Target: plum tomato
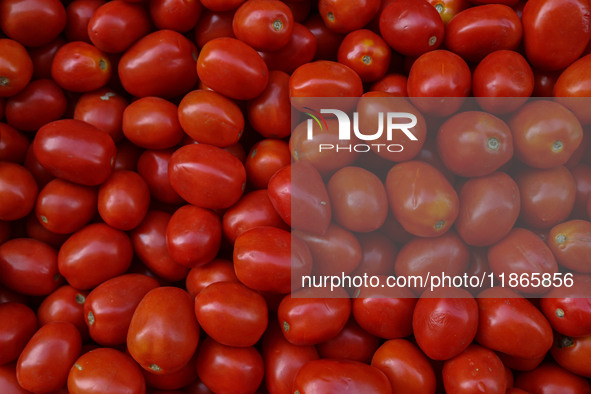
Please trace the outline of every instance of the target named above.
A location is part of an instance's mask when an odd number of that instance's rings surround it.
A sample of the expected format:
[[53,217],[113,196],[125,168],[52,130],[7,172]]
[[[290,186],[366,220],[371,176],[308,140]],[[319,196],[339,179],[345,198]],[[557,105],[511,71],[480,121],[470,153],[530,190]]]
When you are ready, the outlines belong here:
[[38,321],[40,326],[52,321],[65,321],[74,324],[80,332],[82,340],[84,341],[89,338],[88,328],[84,320],[84,313],[83,309],[88,293],[87,291],[80,291],[68,285],[63,285],[44,298],[37,311]]
[[278,50],[274,51],[264,51],[259,53],[267,65],[270,70],[282,71],[291,75],[296,68],[313,60],[316,52],[317,44],[316,39],[312,32],[305,26],[296,22],[294,25],[291,37],[287,44]]
[[29,214],[34,208],[39,189],[33,175],[23,166],[15,163],[0,161],[0,220],[8,220],[10,221],[22,218]]
[[258,133],[267,138],[283,138],[291,135],[291,121],[290,117],[291,105],[289,95],[289,80],[290,76],[286,72],[278,70],[271,70],[269,73],[269,80],[265,89],[260,95],[253,99],[248,101],[246,114],[250,124]]
[[47,44],[56,38],[64,29],[66,25],[66,12],[64,4],[60,1],[56,0],[3,0],[0,4],[0,28],[6,36],[28,47],[38,47]]
[[283,2],[276,0],[251,0],[243,3],[236,11],[233,18],[233,31],[236,38],[244,42],[259,51],[272,51],[277,50],[283,47],[287,44],[291,37],[294,25],[294,19],[291,9]]
[[358,73],[363,82],[372,82],[384,77],[390,67],[391,53],[391,49],[382,37],[370,30],[364,29],[360,29],[347,34],[341,43],[337,54],[337,58],[339,62],[348,66]]
[[112,89],[107,87],[90,92],[84,93],[78,100],[74,109],[73,119],[84,121],[91,124],[110,135],[116,143],[121,141],[123,137],[122,124],[123,113],[129,102],[123,95]]
[[0,161],[16,163],[22,163],[26,160],[26,156],[30,146],[29,140],[25,135],[6,123],[0,123]]
[[378,13],[380,6],[380,0],[363,0],[352,2],[345,0],[320,0],[318,3],[318,11],[326,26],[333,31],[339,33],[347,33],[364,27]]
[[203,7],[200,1],[166,0],[152,0],[148,2],[150,17],[156,28],[161,30],[166,29],[174,30],[180,33],[185,33],[194,28],[203,12]]
[[288,143],[282,140],[274,139],[263,139],[254,144],[247,155],[244,163],[248,181],[250,185],[257,189],[267,189],[270,178],[278,171],[291,163],[291,154]]
[[297,68],[292,74],[289,81],[290,97],[358,97],[362,95],[363,91],[362,81],[359,75],[349,67],[343,64],[332,61],[322,60],[304,64]]
[[143,177],[147,184],[150,191],[151,198],[170,204],[179,204],[184,201],[172,187],[168,176],[169,162],[174,150],[144,150],[139,157],[137,161],[137,171]]
[[59,48],[54,57],[51,68],[51,75],[54,81],[61,87],[66,90],[73,92],[89,92],[101,88],[107,84],[111,77],[113,71],[111,62],[106,54],[91,44],[79,41],[73,41],[65,44]]
[[591,259],[591,222],[583,220],[571,220],[556,225],[550,231],[548,239],[548,244],[559,264],[569,269],[585,273],[591,273],[591,268],[588,263]]
[[591,357],[591,335],[583,337],[575,338],[557,334],[555,338],[554,344],[551,350],[552,355],[555,361],[561,366],[567,370],[574,373],[588,378],[591,377],[591,369],[585,361]]
[[0,356],[0,366],[16,360],[19,356],[29,340],[37,330],[38,322],[34,311],[29,307],[23,304],[16,302],[8,302],[0,304],[0,346],[3,350]]
[[33,73],[33,63],[31,58],[25,47],[17,41],[5,38],[0,38],[0,97],[9,97],[14,95],[23,90],[31,80]]
[[[591,54],[588,54],[575,61],[559,74],[553,86],[553,90],[552,95],[556,97],[556,101],[561,103],[571,110],[584,125],[591,124],[591,112],[587,109],[589,108],[587,99],[591,94],[591,80],[586,72],[591,64]],[[561,100],[560,97],[567,97]]]
[[534,392],[558,392],[566,394],[586,394],[591,393],[591,384],[589,380],[575,374],[566,370],[553,362],[547,362],[542,364],[533,370],[525,372],[517,376],[515,380],[515,387],[520,388],[530,393]]
[[186,289],[192,297],[196,297],[202,290],[211,284],[218,282],[238,282],[232,261],[221,258],[217,258],[205,265],[193,268],[187,273],[185,280]]
[[[480,2],[477,0],[470,1],[468,0],[428,0],[431,5],[433,5],[438,12],[445,25],[447,25],[457,14],[470,7],[471,3],[476,4]],[[515,0],[508,0],[513,1]]]
[[320,358],[344,359],[368,363],[371,359],[375,351],[379,346],[381,341],[378,337],[371,334],[359,326],[353,318],[350,318],[344,328],[333,338],[327,341],[317,345],[316,344]]
[[106,0],[74,0],[67,5],[66,10],[66,15],[67,19],[65,28],[63,33],[68,41],[81,41],[91,43],[88,33],[88,24],[96,9],[105,4]]

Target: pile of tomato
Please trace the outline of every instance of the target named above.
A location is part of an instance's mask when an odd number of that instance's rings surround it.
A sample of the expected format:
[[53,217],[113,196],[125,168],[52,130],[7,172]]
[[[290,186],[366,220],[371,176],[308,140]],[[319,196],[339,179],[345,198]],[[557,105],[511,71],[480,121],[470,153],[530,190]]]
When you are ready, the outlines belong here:
[[[0,393],[11,393],[464,393],[591,393],[591,107],[584,97],[591,97],[591,3],[579,0],[0,0]],[[399,132],[385,142],[405,145],[400,152],[318,152],[318,143],[341,145],[335,118],[318,119],[318,108],[291,107],[295,100],[315,97],[361,97],[356,107],[364,130],[376,125],[363,117],[389,111],[383,99],[396,99],[400,108],[425,117],[412,130],[416,142]],[[293,277],[371,274],[381,279],[439,274],[484,278],[476,288],[372,287],[303,288]]]

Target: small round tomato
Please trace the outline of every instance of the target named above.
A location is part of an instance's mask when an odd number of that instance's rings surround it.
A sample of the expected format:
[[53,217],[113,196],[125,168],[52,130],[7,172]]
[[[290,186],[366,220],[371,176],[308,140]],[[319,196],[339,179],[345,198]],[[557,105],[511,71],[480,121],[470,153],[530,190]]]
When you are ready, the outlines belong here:
[[156,96],[163,98],[173,98],[184,94],[192,90],[198,78],[195,68],[197,57],[197,48],[192,42],[176,31],[170,30],[158,30],[141,38],[125,51],[118,64],[118,73],[122,85],[127,92],[137,97]]
[[24,167],[18,164],[7,162],[0,162],[0,220],[14,220],[22,218],[29,214],[33,210],[38,192],[38,187],[36,181],[28,170]]
[[315,37],[307,27],[299,23],[294,23],[293,31],[287,44],[278,50],[274,51],[264,51],[259,53],[267,65],[270,70],[282,71],[291,74],[297,68],[302,65],[310,62],[314,57],[317,46]]
[[180,33],[184,33],[190,31],[197,23],[202,13],[203,7],[200,1],[168,0],[151,0],[149,3],[149,11],[151,19],[158,30],[169,29],[174,30]]
[[339,62],[348,66],[358,73],[363,82],[370,82],[375,81],[383,77],[387,72],[390,65],[391,55],[391,50],[386,41],[378,35],[370,30],[364,29],[359,29],[348,34],[342,41],[338,51],[337,57]]
[[185,205],[176,210],[172,216],[167,226],[166,235],[167,247],[172,259],[180,264],[191,268],[205,264],[213,260],[220,250],[222,235],[222,225],[220,217],[210,210],[192,205]]
[[246,113],[250,124],[258,133],[267,138],[283,138],[291,135],[291,105],[289,97],[289,76],[286,72],[275,70],[269,71],[269,81],[264,91],[257,97],[248,101]]
[[133,314],[127,335],[127,345],[130,354],[143,368],[154,373],[161,374],[176,372],[188,363],[193,356],[198,345],[200,329],[195,315],[193,301],[187,292],[175,287],[159,287],[151,290],[143,297]]
[[505,367],[495,352],[486,348],[476,345],[472,345],[458,355],[444,363],[443,370],[443,381],[446,392],[462,394],[463,393],[484,392],[488,393],[505,394],[507,386]]
[[24,45],[31,47],[37,47],[49,43],[55,38],[64,30],[66,23],[66,13],[64,5],[61,1],[55,0],[5,0],[0,3],[0,29],[9,37]]
[[237,202],[244,192],[246,180],[246,172],[242,163],[236,157],[220,148],[205,144],[190,144],[182,147],[175,151],[170,159],[168,171],[171,185],[176,192],[189,203],[203,208],[220,209],[227,208]]
[[383,343],[376,351],[371,361],[371,365],[382,371],[387,377],[392,387],[393,393],[402,392],[410,394],[434,394],[436,391],[436,379],[434,371],[430,361],[420,349],[410,341],[403,339],[393,339]]
[[89,43],[91,43],[88,33],[88,24],[97,8],[105,4],[105,0],[74,0],[67,5],[66,10],[67,22],[64,30],[64,34],[68,41],[83,41]]
[[291,154],[288,143],[282,140],[274,139],[263,139],[253,145],[247,156],[244,164],[249,184],[258,189],[264,189],[268,187],[269,180],[277,171],[291,163]]
[[[520,192],[517,184],[510,176],[502,172],[496,172],[487,176],[473,178],[466,181],[459,191],[460,207],[458,217],[455,223],[455,228],[463,241],[472,246],[489,246],[499,241],[507,235],[513,227],[519,215],[520,209]],[[499,212],[504,212],[500,216]]]
[[145,150],[138,159],[137,164],[137,171],[144,179],[149,187],[151,196],[160,201],[171,204],[178,204],[184,201],[172,187],[168,174],[169,164],[173,151],[171,150]]
[[109,376],[108,387],[109,391],[114,393],[119,392],[124,392],[132,394],[140,394],[145,392],[146,386],[145,380],[140,368],[131,357],[117,350],[109,348],[99,348],[90,351],[84,354],[76,360],[69,372],[67,382],[68,392],[72,394],[83,394],[88,392],[90,387],[102,387],[104,384],[104,377]]
[[237,143],[243,133],[245,124],[243,115],[241,110],[236,103],[216,92],[205,90],[194,90],[185,95],[179,104],[178,109],[178,119],[183,131],[190,137],[199,143],[208,144],[223,148]]
[[101,184],[111,175],[116,153],[116,147],[111,137],[94,126],[82,121],[71,119],[62,119],[44,125],[36,134],[33,143],[34,154],[40,164],[57,177],[65,180],[84,185],[93,186]]
[[[208,41],[202,48],[197,61],[197,72],[201,81],[211,89],[230,98],[237,99],[251,99],[256,97],[264,91],[268,81],[268,68],[259,54],[249,45],[235,38],[223,37]],[[224,73],[219,73],[220,68],[227,71]]]
[[83,310],[88,292],[84,291],[80,291],[68,285],[63,285],[44,298],[37,311],[39,325],[42,326],[49,322],[56,321],[64,321],[69,322],[75,325],[79,331],[83,340],[88,339],[88,328],[84,320],[84,314]]
[[363,91],[362,81],[358,74],[346,65],[331,61],[320,60],[314,62],[305,64],[297,68],[292,74],[289,81],[290,97],[358,97],[362,95]]
[[252,0],[244,3],[236,10],[233,20],[233,31],[236,38],[244,42],[257,50],[266,51],[272,51],[280,49],[287,44],[292,34],[294,22],[292,13],[289,7],[281,1],[275,0]]
[[541,168],[550,168],[565,164],[581,143],[583,134],[581,124],[572,112],[562,105],[556,102],[544,100],[527,103],[510,119],[509,124],[514,137],[514,145],[516,157],[530,167]]
[[33,74],[33,63],[27,51],[23,45],[16,41],[10,39],[0,38],[0,97],[9,97],[14,95],[24,89],[30,81]]
[[591,383],[586,379],[566,370],[552,362],[546,362],[533,370],[518,375],[515,380],[515,387],[520,388],[530,393],[539,393],[554,392],[564,394],[586,394],[591,393]]
[[37,329],[37,318],[34,311],[26,305],[16,302],[7,302],[0,304],[0,346],[2,350],[0,357],[0,365],[4,365],[17,359],[26,345]]
[[345,0],[320,0],[318,4],[318,11],[327,27],[333,31],[339,33],[347,33],[362,28],[372,20],[380,8],[380,1],[376,0],[365,0],[353,2]]
[[98,89],[106,85],[111,78],[112,70],[112,66],[110,60],[102,51],[90,44],[79,41],[75,41],[67,43],[60,47],[56,53],[52,64],[51,73],[53,79],[61,87],[66,90],[74,92],[87,92]]
[[128,104],[128,100],[118,93],[108,88],[101,89],[83,94],[78,100],[74,109],[73,118],[89,123],[101,130],[109,134],[115,142],[119,142],[123,138],[122,125],[123,113]]
[[459,199],[455,191],[443,175],[434,167],[424,162],[416,161],[409,161],[395,165],[388,173],[385,184],[391,210],[404,229],[414,235],[425,237],[434,237],[443,234],[451,228],[459,212]]
[[113,228],[103,223],[94,223],[83,228],[70,236],[59,250],[58,261],[59,272],[65,277],[69,284],[78,289],[90,289],[107,280],[122,274],[127,271],[131,263],[133,255],[132,245],[128,235],[122,231]]
[[22,133],[5,123],[0,123],[0,161],[4,161],[22,164],[25,160],[30,144],[29,139]]
[[50,322],[41,327],[32,337],[23,350],[18,360],[16,374],[19,385],[30,392],[53,392],[65,387],[70,369],[80,354],[81,348],[81,339],[79,331],[73,324],[66,322]]
[[591,268],[588,263],[591,259],[591,222],[583,220],[571,220],[559,224],[553,227],[550,231],[548,239],[548,244],[559,264],[569,269],[585,273],[591,273]]
[[403,0],[393,0],[385,7],[380,16],[379,25],[379,29],[382,36],[385,40],[395,51],[408,56],[419,56],[429,51],[435,50],[442,44],[445,31],[445,26],[437,10],[431,4],[424,0],[416,1],[410,3]]

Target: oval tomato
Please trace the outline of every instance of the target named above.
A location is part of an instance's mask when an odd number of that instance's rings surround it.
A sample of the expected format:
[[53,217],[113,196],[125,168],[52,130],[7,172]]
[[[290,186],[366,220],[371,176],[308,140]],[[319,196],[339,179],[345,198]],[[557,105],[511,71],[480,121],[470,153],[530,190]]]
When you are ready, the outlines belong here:
[[559,224],[553,227],[550,231],[548,239],[548,244],[559,264],[569,269],[585,273],[591,273],[591,268],[588,263],[591,258],[591,251],[590,247],[591,241],[591,222],[580,220],[571,220]]
[[[587,99],[582,97],[588,97],[591,93],[591,80],[588,76],[586,71],[591,63],[591,54],[588,54],[575,61],[564,70],[560,74],[555,81],[555,85],[553,85],[553,95],[558,98],[556,100],[572,110],[581,122],[586,125],[591,123],[591,115],[588,110],[588,104]],[[559,97],[567,97],[564,99],[559,99]]]
[[286,4],[276,0],[256,0],[243,3],[235,12],[233,20],[233,32],[237,38],[257,50],[268,51],[278,50],[287,44],[292,34],[294,23],[292,11]]
[[528,392],[558,392],[566,394],[586,394],[591,393],[591,384],[588,380],[581,376],[576,375],[566,370],[552,362],[546,362],[535,369],[531,371],[522,373],[515,378],[515,387],[520,388]]
[[1,54],[0,59],[2,64],[0,67],[0,97],[7,97],[12,96],[23,90],[30,81],[33,74],[33,63],[30,56],[22,44],[14,40],[3,38],[0,41]]
[[476,345],[472,345],[460,354],[444,363],[443,370],[443,380],[446,391],[459,394],[466,393],[471,393],[479,391],[488,393],[505,394],[507,386],[505,367],[500,359],[492,350]]
[[271,70],[269,73],[269,79],[265,90],[257,97],[248,101],[246,113],[250,124],[258,133],[267,138],[283,138],[289,136],[291,132],[291,105],[289,97],[289,80],[290,76],[285,72],[277,70]]
[[337,57],[339,62],[348,66],[358,73],[363,82],[370,82],[375,81],[383,77],[388,70],[391,58],[391,50],[385,40],[372,31],[365,29],[361,29],[349,33],[342,41],[338,51]]
[[193,268],[187,273],[185,281],[186,289],[192,297],[196,297],[202,290],[211,284],[218,282],[239,282],[235,272],[233,262],[221,258],[217,258],[203,266]]
[[16,360],[30,339],[37,330],[37,318],[34,311],[26,305],[16,302],[8,302],[0,304],[0,346],[2,350],[0,357],[0,366]]
[[266,189],[272,176],[278,171],[291,163],[291,153],[288,145],[285,141],[277,139],[264,139],[254,144],[248,154],[244,163],[248,181],[250,185],[257,189]]
[[346,65],[331,61],[320,60],[314,62],[305,64],[297,68],[292,74],[289,81],[290,97],[357,97],[361,96],[363,92],[362,81],[358,74]]
[[31,173],[24,167],[18,164],[1,161],[0,166],[0,220],[6,220],[10,221],[22,218],[29,214],[33,210],[38,193],[38,187],[36,182]]
[[107,55],[91,44],[79,41],[73,41],[65,44],[58,49],[54,57],[51,67],[51,75],[54,81],[65,90],[76,92],[89,92],[101,88],[107,84],[111,77],[112,73],[112,64]]
[[342,33],[347,33],[361,28],[367,24],[376,14],[380,7],[380,1],[374,0],[365,0],[354,2],[350,2],[346,0],[320,0],[318,4],[318,11],[321,17],[328,28],[335,32]]
[[0,3],[0,27],[7,36],[29,47],[38,47],[49,43],[63,31],[66,24],[66,13],[64,5],[61,1],[53,0],[27,0],[23,2],[16,0],[9,0]]
[[84,342],[88,337],[88,328],[84,320],[84,306],[88,292],[84,291],[80,291],[68,285],[64,285],[57,289],[46,297],[38,307],[37,314],[40,327],[49,322],[56,321],[62,321],[69,322],[75,325],[79,331]]

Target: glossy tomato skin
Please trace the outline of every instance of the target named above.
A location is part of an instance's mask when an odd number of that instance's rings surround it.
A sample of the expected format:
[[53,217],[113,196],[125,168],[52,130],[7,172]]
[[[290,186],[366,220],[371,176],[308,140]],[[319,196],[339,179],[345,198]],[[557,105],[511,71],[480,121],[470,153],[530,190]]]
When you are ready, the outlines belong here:
[[380,7],[380,2],[375,0],[365,0],[353,3],[342,0],[321,0],[318,4],[318,11],[327,27],[333,31],[339,33],[347,33],[361,28],[367,24],[376,14]]
[[585,361],[589,358],[591,350],[591,336],[582,337],[578,338],[574,338],[557,334],[555,338],[554,344],[551,350],[552,356],[557,363],[567,370],[574,373],[588,378],[591,377],[591,370]]
[[408,56],[419,56],[429,51],[437,49],[443,42],[445,31],[445,26],[439,14],[435,8],[426,1],[416,1],[411,3],[400,0],[393,0],[385,7],[380,16],[379,23],[379,28],[381,35],[385,40],[395,51]]
[[66,90],[74,92],[87,92],[98,89],[106,85],[110,79],[112,74],[112,65],[107,55],[93,45],[79,41],[74,41],[65,44],[59,48],[54,57],[51,68],[51,75],[55,82]]
[[107,87],[86,93],[81,96],[76,103],[73,118],[79,120],[84,121],[93,125],[110,135],[117,144],[123,138],[122,125],[122,119],[124,110],[128,104],[128,100],[119,93]]
[[[524,31],[524,44],[526,56],[533,66],[549,70],[559,70],[565,68],[581,56],[591,37],[591,22],[589,18],[591,11],[590,6],[587,2],[579,0],[559,1],[545,1],[535,0],[527,3],[523,10],[522,20]],[[569,26],[569,29],[563,29],[558,26]]]
[[[163,98],[172,98],[180,96],[192,90],[198,78],[195,68],[197,53],[197,48],[193,43],[179,33],[171,30],[159,30],[144,36],[125,51],[118,64],[118,73],[122,85],[127,92],[138,97],[155,96]],[[153,66],[158,63],[158,67]]]
[[18,164],[7,162],[0,162],[0,178],[2,182],[0,184],[0,200],[2,203],[0,206],[0,220],[16,220],[24,217],[33,210],[39,189],[35,180],[29,171],[24,167]]
[[290,116],[291,106],[289,98],[289,75],[285,72],[277,70],[271,70],[269,73],[269,81],[264,91],[257,97],[248,101],[246,114],[251,125],[258,133],[267,138],[283,138],[289,136],[291,132],[291,123]]
[[313,14],[305,21],[305,26],[312,34],[315,37],[317,45],[313,58],[316,60],[336,60],[339,45],[344,37],[344,35],[336,32],[327,27],[322,18],[319,14]]
[[469,7],[470,7],[471,3],[476,4],[479,2],[476,0],[471,2],[466,0],[429,0],[429,3],[435,7],[444,23],[446,25],[459,13]]
[[447,48],[470,62],[477,62],[496,50],[516,50],[521,41],[523,32],[519,17],[511,7],[501,4],[489,4],[469,8],[459,13],[447,24],[445,42]]
[[0,123],[0,160],[16,163],[24,163],[28,149],[30,145],[28,138],[25,135],[9,125],[5,123]]
[[316,346],[318,350],[320,357],[324,359],[330,358],[335,359],[344,359],[366,363],[370,361],[375,351],[379,346],[381,342],[379,338],[369,333],[360,327],[353,318],[350,318],[344,328],[333,338]]
[[580,121],[585,125],[591,123],[591,116],[587,109],[587,99],[574,97],[588,97],[591,90],[591,81],[587,75],[586,71],[591,63],[591,54],[587,54],[574,62],[558,75],[554,85],[552,95],[556,97],[567,97],[564,99],[555,99],[573,111]]
[[590,241],[589,237],[591,233],[591,222],[582,220],[571,220],[559,224],[553,227],[550,231],[548,241],[549,246],[560,265],[579,272],[587,273],[591,273],[591,268],[588,263],[590,257],[588,255],[591,251],[588,246]]
[[339,62],[350,67],[359,74],[363,82],[371,82],[379,79],[385,75],[390,65],[391,55],[391,50],[385,40],[372,31],[365,29],[360,29],[350,33],[342,40],[337,56]]
[[69,41],[83,41],[89,43],[91,43],[88,33],[88,23],[97,8],[106,3],[104,0],[75,0],[66,6],[66,15],[67,19],[66,26],[64,30],[64,34]]
[[278,171],[291,163],[291,154],[288,143],[282,140],[274,139],[264,139],[254,144],[248,154],[244,162],[247,178],[250,185],[257,189],[267,189],[270,178]]
[[352,393],[360,392],[385,393],[393,393],[389,380],[383,372],[372,366],[357,361],[321,359],[310,361],[302,366],[295,378],[293,388],[294,392],[302,393],[329,392]]
[[514,291],[508,288],[492,287],[481,292],[477,297],[479,316],[478,330],[476,336],[476,342],[490,349],[508,354],[512,356],[531,359],[544,356],[552,345],[552,328],[542,313],[528,300],[519,295]]
[[26,345],[17,362],[17,379],[22,388],[34,392],[52,392],[61,389],[66,383],[70,369],[80,354],[81,348],[81,339],[79,331],[73,324],[66,322],[51,322],[46,324],[37,331]]
[[34,311],[26,305],[16,302],[7,302],[0,305],[0,345],[3,350],[0,360],[0,366],[16,360],[19,356],[29,340],[37,330],[37,318]]
[[16,363],[9,363],[7,364],[0,365],[0,388],[4,392],[8,393],[21,394],[26,394],[30,393],[30,392],[22,388],[19,384],[16,377]]
[[145,369],[154,373],[161,374],[171,373],[179,370],[190,361],[198,345],[200,329],[194,312],[193,301],[187,292],[181,289],[173,287],[159,287],[149,291],[142,299],[138,305],[132,317],[127,336],[127,346],[132,357]]
[[445,233],[453,224],[459,212],[459,200],[456,192],[442,174],[434,167],[426,163],[418,161],[409,161],[395,165],[388,173],[385,184],[390,206],[396,218],[407,231],[414,235],[425,237],[434,237]]
[[[257,97],[265,88],[269,78],[267,66],[258,53],[249,45],[234,38],[222,37],[207,42],[201,49],[197,63],[197,72],[201,81],[210,88],[217,92],[230,98],[243,100]],[[219,69],[224,69],[227,73],[220,73]]]
[[371,365],[382,371],[387,377],[392,387],[394,393],[402,391],[411,394],[432,394],[436,392],[436,379],[434,370],[429,360],[421,350],[411,342],[405,339],[393,339],[383,343],[376,351],[371,361]]
[[292,12],[286,4],[275,0],[256,0],[243,3],[236,11],[233,20],[233,30],[235,37],[257,50],[268,51],[278,50],[287,44],[293,31],[294,22]]
[[128,235],[122,231],[113,228],[103,223],[94,223],[83,228],[70,236],[60,248],[58,256],[58,264],[60,273],[65,277],[69,284],[78,289],[90,289],[107,280],[122,274],[127,271],[131,263],[133,255],[133,248]]
[[46,295],[57,289],[64,279],[59,275],[57,263],[57,253],[55,249],[43,242],[30,238],[13,238],[0,245],[0,276],[4,285],[17,292],[28,295]]
[[243,164],[231,154],[215,146],[204,144],[193,144],[183,146],[175,151],[170,159],[168,171],[171,185],[174,190],[189,203],[203,208],[218,209],[227,208],[236,203],[243,193],[246,181],[246,174]]
[[88,292],[84,291],[80,291],[68,285],[65,285],[60,287],[46,297],[39,306],[37,313],[39,325],[42,326],[49,322],[56,321],[62,321],[69,322],[75,325],[79,331],[83,341],[88,338],[88,328],[85,323],[83,309]]
[[155,26],[160,30],[167,29],[171,29],[183,33],[187,32],[194,27],[202,14],[203,8],[201,2],[170,0],[153,0],[149,2],[149,11],[151,19]]
[[49,43],[62,32],[66,24],[66,13],[64,5],[60,1],[54,0],[30,0],[24,1],[11,0],[0,3],[0,29],[9,37],[29,47],[37,47]]
[[389,73],[382,78],[378,80],[371,85],[369,89],[371,91],[380,91],[392,94],[397,97],[404,97],[408,96],[407,91],[407,76],[401,74],[395,73]]
[[110,176],[116,153],[116,147],[111,137],[86,122],[70,119],[62,119],[44,125],[36,134],[33,143],[34,154],[41,165],[48,169],[53,175],[65,180],[84,185],[93,186],[101,184]]
[[33,63],[30,56],[24,46],[15,40],[0,38],[0,47],[2,50],[2,55],[0,59],[2,63],[0,67],[1,79],[0,97],[10,97],[21,91],[30,81],[33,74]]
[[171,204],[179,204],[184,201],[172,187],[168,175],[169,163],[173,150],[144,150],[141,154],[137,161],[137,171],[145,180],[150,190],[150,196],[160,201]]
[[74,394],[82,394],[101,386],[105,385],[104,378],[105,375],[110,376],[108,390],[113,393],[125,393],[139,394],[144,393],[146,389],[146,384],[140,368],[131,357],[117,350],[109,348],[99,348],[90,351],[84,354],[76,360],[69,373],[67,382],[68,392]]
[[226,37],[234,37],[232,25],[234,13],[234,10],[222,11],[218,12],[205,9],[200,18],[198,23],[195,27],[195,41],[198,47],[200,48],[204,46],[206,42],[215,38]]
[[566,370],[552,362],[546,362],[535,369],[518,375],[515,381],[515,387],[522,389],[528,392],[558,392],[566,394],[586,394],[591,393],[591,385],[588,380],[581,376],[576,375]]
[[96,342],[104,346],[113,346],[124,344],[127,338],[127,333],[132,316],[141,299],[151,290],[159,286],[157,280],[141,274],[131,273],[112,278],[100,284],[89,293],[84,304],[83,316],[91,337]]
[[296,68],[313,60],[317,47],[317,42],[315,37],[311,31],[305,26],[296,22],[294,25],[290,39],[287,44],[278,50],[274,51],[261,51],[259,53],[267,65],[270,70],[276,70],[285,72],[291,74]]
[[292,74],[289,81],[290,97],[359,97],[363,92],[362,81],[358,74],[346,65],[331,61],[321,60],[305,64],[297,68]]
[[186,276],[185,283],[187,290],[192,297],[196,297],[202,290],[211,284],[218,282],[239,282],[235,273],[233,263],[232,261],[219,258],[217,258],[203,266],[192,268]]
[[505,367],[497,355],[493,351],[478,345],[472,345],[455,357],[445,362],[443,368],[443,379],[445,388],[447,392],[459,393],[471,393],[477,391],[483,391],[489,393],[505,394],[507,386]]

